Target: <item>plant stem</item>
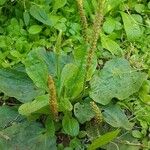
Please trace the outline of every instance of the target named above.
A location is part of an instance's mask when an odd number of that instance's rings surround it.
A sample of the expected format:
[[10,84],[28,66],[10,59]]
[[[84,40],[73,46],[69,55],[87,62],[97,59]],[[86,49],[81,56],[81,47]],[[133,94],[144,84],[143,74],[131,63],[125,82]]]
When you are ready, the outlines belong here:
[[140,143],[131,143],[128,141],[117,141],[118,143],[132,146],[138,146],[142,148],[149,148],[149,147]]
[[24,10],[26,10],[26,0],[23,0]]
[[60,30],[57,40],[55,47],[56,57],[56,69],[58,81],[60,80],[60,55],[61,51],[60,53],[61,46],[62,36],[62,31]]

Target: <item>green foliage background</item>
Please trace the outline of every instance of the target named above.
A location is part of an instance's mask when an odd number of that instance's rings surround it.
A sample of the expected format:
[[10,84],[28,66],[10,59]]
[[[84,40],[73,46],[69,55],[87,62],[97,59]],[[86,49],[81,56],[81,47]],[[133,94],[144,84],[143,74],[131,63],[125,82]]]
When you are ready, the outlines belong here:
[[[12,150],[16,149],[23,150],[29,149],[38,150],[42,149],[46,150],[50,149],[81,150],[87,149],[92,150],[98,148],[109,150],[139,150],[141,149],[146,150],[150,149],[149,133],[150,123],[150,55],[150,0],[105,0],[104,11],[104,17],[95,53],[90,68],[86,75],[86,62],[88,45],[86,45],[83,38],[79,12],[75,0],[0,0],[0,149],[5,150]],[[52,76],[55,82],[58,101],[59,120],[57,123],[52,119],[49,99],[50,95],[47,83],[48,81],[48,75]],[[92,39],[92,26],[97,8],[97,4],[99,0],[84,0],[84,10],[89,24],[87,34]],[[87,74],[87,81],[84,80]],[[103,121],[98,123],[99,119]],[[94,102],[94,107],[91,102]]]

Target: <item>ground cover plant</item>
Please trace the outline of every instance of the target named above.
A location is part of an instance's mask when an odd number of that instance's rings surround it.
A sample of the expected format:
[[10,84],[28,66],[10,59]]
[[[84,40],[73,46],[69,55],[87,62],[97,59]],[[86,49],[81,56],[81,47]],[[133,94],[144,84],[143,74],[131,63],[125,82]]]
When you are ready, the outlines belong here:
[[49,0],[0,0],[0,104],[0,150],[87,150],[93,150],[97,149],[106,150],[150,150],[150,139],[149,135],[150,127],[150,51],[150,2],[146,0]]

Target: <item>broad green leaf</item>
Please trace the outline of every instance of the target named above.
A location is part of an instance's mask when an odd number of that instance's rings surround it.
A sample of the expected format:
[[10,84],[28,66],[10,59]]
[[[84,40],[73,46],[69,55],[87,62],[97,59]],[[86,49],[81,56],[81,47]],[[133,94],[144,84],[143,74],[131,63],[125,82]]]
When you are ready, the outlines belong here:
[[52,21],[53,20],[50,20],[49,16],[47,14],[44,9],[34,5],[32,5],[30,9],[30,14],[37,20],[43,23],[43,24],[51,26],[53,24]]
[[143,135],[142,134],[139,130],[133,130],[132,132],[132,136],[139,139],[142,138]]
[[66,111],[72,111],[73,107],[70,101],[68,100],[70,99],[65,98],[61,98],[59,102],[59,111],[65,112]]
[[[90,81],[93,75],[96,70],[97,64],[98,66],[97,60],[97,56],[95,55],[94,54],[91,65],[87,73],[87,81]],[[85,64],[84,63],[84,65],[85,65]]]
[[133,14],[130,16],[132,16],[134,20],[138,23],[142,23],[141,24],[143,23],[143,19],[141,15],[137,14]]
[[13,124],[12,126],[5,129],[1,131],[0,132],[0,148],[3,150],[15,150],[16,148],[16,147],[21,150],[25,150],[29,149],[36,150],[40,150],[42,149],[47,150],[51,149],[52,150],[56,150],[56,141],[55,137],[49,137],[48,135],[41,133],[44,131],[40,124],[36,123],[31,123],[23,122],[25,123]]
[[58,22],[54,27],[55,29],[60,30],[61,30],[65,33],[67,29],[67,27],[65,23],[63,22]]
[[40,53],[38,54],[40,55],[42,60],[44,61],[48,68],[49,74],[53,75],[51,76],[56,76],[56,59],[55,55],[56,57],[55,53],[51,52],[46,52],[46,50],[45,49],[41,49]]
[[23,17],[25,25],[28,26],[30,21],[30,15],[28,11],[26,11],[23,13]]
[[147,3],[149,4],[147,4],[149,9],[150,9],[150,2]]
[[29,33],[32,34],[37,34],[41,32],[42,31],[42,27],[38,25],[32,25],[28,30]]
[[109,12],[117,7],[126,0],[116,0],[118,1],[114,0],[107,0],[105,3],[105,7],[104,12],[105,14]]
[[75,138],[71,140],[69,145],[71,145],[69,146],[73,149],[82,149],[82,144],[80,140],[81,139]]
[[[74,52],[74,57],[76,65],[80,67],[79,68],[83,70],[83,73],[82,73],[84,76],[85,72],[87,57],[87,53],[86,49],[88,49],[88,48],[84,46],[80,46],[76,48]],[[93,75],[96,69],[97,65],[97,57],[98,56],[94,55],[92,61],[92,63],[87,74],[87,80],[89,81]]]
[[[48,74],[51,74],[54,78],[56,75],[56,54],[53,52],[46,51],[44,48],[38,48],[33,50],[29,53],[25,63],[26,69],[28,69],[29,69],[29,71],[30,75],[29,75],[30,77],[34,82],[37,86],[41,86],[41,87],[46,89],[47,87],[47,80]],[[66,64],[71,62],[72,61],[72,57],[65,55],[60,55],[60,71],[62,71],[62,70],[65,65]],[[37,67],[41,69],[41,70],[36,69],[35,67]],[[34,68],[28,68],[28,65],[32,67]],[[35,59],[34,61],[31,59]],[[31,69],[32,69],[34,70],[32,71]],[[34,77],[37,76],[36,78]]]
[[120,131],[121,130],[114,130],[116,131],[112,131],[105,134],[101,136],[93,141],[92,142],[90,146],[89,144],[88,150],[96,150],[96,149],[101,147],[101,146],[105,145],[110,142],[114,139],[116,138]]
[[119,55],[119,57],[122,53],[122,50],[119,45],[119,44],[116,43],[116,42],[105,35],[103,34],[101,34],[101,37],[102,47],[108,50],[109,51],[114,55]]
[[54,2],[53,9],[56,10],[60,8],[64,7],[67,2],[67,0],[54,0]]
[[[57,61],[56,57],[56,53],[50,51],[46,51],[44,48],[40,48],[39,50],[38,48],[37,54],[41,60],[45,63],[48,69],[49,75],[50,73],[53,77],[56,76],[56,61]],[[68,55],[60,55],[60,71],[62,71],[62,70],[65,65],[66,64],[71,62],[72,61],[72,57]]]
[[150,84],[149,80],[148,80],[144,82],[139,92],[139,97],[141,101],[149,105],[150,105]]
[[77,136],[79,132],[79,124],[77,120],[70,116],[71,115],[66,114],[63,119],[62,122],[63,129],[65,132],[67,134],[71,136]]
[[10,54],[15,57],[19,59],[23,56],[17,51],[15,50],[12,51],[10,51]]
[[90,104],[91,103],[86,102],[82,103],[79,103],[79,102],[75,104],[74,107],[74,114],[75,116],[81,124],[85,123],[86,121],[90,121],[95,115],[95,113],[92,108]]
[[1,106],[0,109],[0,130],[10,125],[15,122],[19,121],[21,117],[20,116],[17,111],[18,110],[12,107],[6,106]]
[[115,30],[120,30],[124,27],[123,26],[120,21],[115,20],[116,24],[115,22]]
[[123,20],[124,26],[128,40],[133,41],[137,40],[138,39],[142,36],[142,31],[139,26],[137,22],[134,20],[132,16],[127,14],[123,12],[121,12],[121,15]]
[[50,118],[52,117],[48,117],[45,123],[45,127],[47,131],[47,134],[51,136],[52,137],[56,136],[55,135],[55,126],[54,121]]
[[103,30],[108,34],[112,33],[114,30],[116,25],[116,21],[112,18],[107,18],[103,25]]
[[3,5],[6,1],[7,0],[0,0],[0,5]]
[[120,105],[109,105],[104,108],[103,116],[105,121],[109,124],[114,127],[118,127],[119,128],[121,127],[127,130],[131,130],[132,129],[132,125],[131,124],[128,120],[127,116],[125,115],[123,111],[119,106]]
[[136,12],[140,13],[139,14],[144,12],[146,9],[145,5],[143,4],[137,4],[133,7],[135,7]]
[[144,93],[145,92],[140,92],[139,95],[141,101],[149,105],[150,105],[150,94]]
[[45,0],[45,4],[47,4],[47,5],[51,4],[53,0]]
[[25,64],[27,74],[28,74],[31,79],[32,79],[36,86],[42,88],[46,90],[47,88],[48,73],[48,69],[46,64],[45,63],[41,58],[39,51],[41,51],[41,49],[39,48],[37,49],[33,49],[28,55],[26,59],[24,64]]
[[27,75],[25,72],[17,71],[18,70],[6,69],[0,69],[0,91],[1,91],[7,95],[11,97],[15,97],[18,100],[24,103],[27,102],[31,101],[37,96],[43,94],[44,91],[40,89],[36,88],[32,81]]
[[139,91],[140,88],[143,82],[146,78],[146,74],[144,73],[138,72],[130,66],[129,62],[125,59],[121,58],[115,58],[117,59],[113,59],[107,62],[106,63],[103,69],[96,74],[95,74],[90,83],[91,87],[90,93],[90,97],[95,101],[101,104],[106,105],[110,102],[112,98],[116,98],[120,100],[123,100],[127,98],[133,94]]
[[[6,48],[7,47],[7,41],[5,36],[0,36],[0,48]],[[4,57],[5,56],[5,54],[1,52],[0,54],[2,55],[1,58],[2,58],[2,56]],[[6,52],[5,53],[6,53]],[[3,54],[3,55],[2,55]],[[3,55],[4,55],[4,56]],[[7,55],[6,56],[7,56]]]
[[46,109],[49,105],[49,95],[43,95],[38,97],[34,100],[34,101],[23,104],[19,107],[19,110],[18,110],[21,115],[28,116],[34,113],[41,113],[48,114],[50,112],[48,108],[46,111],[45,107]]
[[[120,141],[124,141],[126,143],[121,143],[117,142],[117,139],[115,142],[116,144],[115,146],[115,144],[113,143],[109,143],[106,147],[107,150],[117,150],[116,147],[117,144],[117,146],[119,150],[139,150],[142,148],[138,145],[140,145],[140,143],[135,137],[134,139],[132,135],[129,134],[131,133],[127,133],[125,134],[124,134],[120,137],[119,138]],[[127,144],[128,142],[133,143],[133,145]]]
[[[78,65],[72,64],[71,63],[66,65],[65,66],[62,71],[61,76],[61,91],[62,93],[64,88],[68,98],[71,97],[69,98],[73,99],[78,96],[81,92],[83,88],[84,76],[82,69],[77,66]],[[74,84],[75,83],[77,84]]]

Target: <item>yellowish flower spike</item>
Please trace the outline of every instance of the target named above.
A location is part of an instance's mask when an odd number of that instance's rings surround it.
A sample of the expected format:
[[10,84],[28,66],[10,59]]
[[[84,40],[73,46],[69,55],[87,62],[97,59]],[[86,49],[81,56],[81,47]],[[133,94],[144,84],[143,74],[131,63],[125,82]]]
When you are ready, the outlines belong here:
[[96,124],[99,125],[102,123],[103,119],[102,113],[101,112],[99,108],[96,104],[95,102],[90,102],[92,108],[95,113],[95,115],[94,119]]
[[88,42],[87,30],[88,26],[87,19],[85,15],[85,13],[83,7],[83,0],[76,0],[77,2],[77,4],[80,16],[81,19],[81,23],[83,28],[83,36],[86,42]]
[[49,75],[48,80],[48,86],[50,95],[49,99],[49,103],[51,112],[53,119],[53,120],[58,121],[58,108],[57,97],[55,84],[53,79],[51,75]]
[[88,53],[87,62],[86,69],[88,73],[88,71],[92,63],[93,56],[97,45],[97,43],[99,36],[100,32],[103,19],[103,13],[104,5],[105,1],[103,0],[99,0],[98,2],[98,6],[94,22],[93,27],[93,34],[92,36],[90,45],[91,45]]

